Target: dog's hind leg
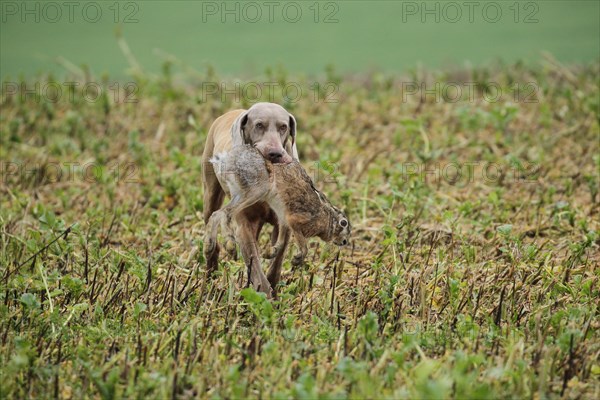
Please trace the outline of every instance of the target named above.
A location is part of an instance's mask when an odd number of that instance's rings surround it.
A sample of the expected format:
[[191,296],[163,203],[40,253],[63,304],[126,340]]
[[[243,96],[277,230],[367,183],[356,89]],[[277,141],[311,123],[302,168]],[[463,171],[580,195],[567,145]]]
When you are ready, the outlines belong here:
[[205,228],[204,245],[204,253],[206,257],[213,253],[218,245],[217,241],[218,231],[218,226],[223,224],[223,220],[226,219],[226,214],[224,210],[220,210],[213,213],[209,219],[207,224]]
[[[211,164],[207,163],[203,171],[204,200],[203,209],[203,215],[205,223],[208,225],[211,217],[221,206],[224,200],[225,194],[217,179]],[[207,275],[209,276],[217,269],[220,249],[219,245],[216,241],[216,235],[213,245],[209,245],[207,249],[204,251],[206,262]]]

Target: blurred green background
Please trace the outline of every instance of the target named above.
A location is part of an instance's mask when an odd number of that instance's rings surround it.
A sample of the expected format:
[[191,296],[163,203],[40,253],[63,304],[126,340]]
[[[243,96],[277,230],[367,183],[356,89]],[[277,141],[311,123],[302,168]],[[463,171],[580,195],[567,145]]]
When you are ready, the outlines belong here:
[[146,71],[159,72],[166,52],[199,71],[212,64],[222,75],[245,76],[262,72],[266,66],[282,66],[293,73],[318,73],[331,63],[341,72],[358,72],[376,68],[385,71],[400,71],[420,65],[431,68],[488,64],[498,60],[535,62],[545,50],[564,63],[597,61],[600,50],[600,1],[476,1],[471,3],[438,1],[298,1],[294,2],[152,1],[113,1],[79,2],[5,1],[1,3],[0,66],[2,77],[31,76],[41,72],[65,72],[65,63],[89,66],[95,74],[108,73],[113,77],[126,75],[128,63],[119,47],[115,32],[121,31],[132,52]]

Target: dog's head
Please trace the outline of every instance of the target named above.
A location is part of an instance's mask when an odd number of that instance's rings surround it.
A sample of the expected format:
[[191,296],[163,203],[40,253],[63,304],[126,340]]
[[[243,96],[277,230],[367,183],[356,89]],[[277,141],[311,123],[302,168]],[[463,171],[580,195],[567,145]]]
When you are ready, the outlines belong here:
[[233,146],[247,144],[254,146],[262,155],[266,159],[274,163],[288,163],[294,160],[298,160],[298,155],[296,147],[296,121],[294,117],[281,106],[273,103],[257,103],[238,117],[232,127],[232,133]]

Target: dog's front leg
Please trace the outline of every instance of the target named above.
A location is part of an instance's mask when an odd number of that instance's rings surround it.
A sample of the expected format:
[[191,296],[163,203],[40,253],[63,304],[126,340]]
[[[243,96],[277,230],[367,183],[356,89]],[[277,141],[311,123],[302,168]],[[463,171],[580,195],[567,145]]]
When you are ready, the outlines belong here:
[[285,256],[285,252],[288,246],[289,241],[290,237],[290,231],[289,227],[284,225],[280,225],[279,227],[279,236],[278,234],[277,245],[273,248],[276,252],[272,260],[267,276],[272,288],[276,291],[276,288],[280,280],[283,260]]
[[261,268],[259,253],[257,244],[255,239],[260,226],[260,221],[256,220],[250,221],[243,212],[238,217],[238,226],[237,235],[241,251],[244,261],[249,273],[249,280],[256,291],[264,292],[269,299],[273,295],[271,286]]

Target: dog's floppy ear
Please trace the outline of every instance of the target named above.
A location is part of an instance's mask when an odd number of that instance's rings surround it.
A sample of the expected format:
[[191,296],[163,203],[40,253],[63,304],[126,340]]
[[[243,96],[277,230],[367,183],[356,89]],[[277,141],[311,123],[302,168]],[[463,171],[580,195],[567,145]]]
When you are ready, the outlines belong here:
[[290,142],[286,146],[286,151],[291,155],[294,160],[299,161],[299,158],[296,144],[296,140],[297,124],[295,119],[293,115],[289,114],[290,137]]
[[249,110],[239,115],[234,122],[231,129],[232,146],[242,145],[246,144],[246,140],[244,132],[244,128],[248,120],[248,116]]

